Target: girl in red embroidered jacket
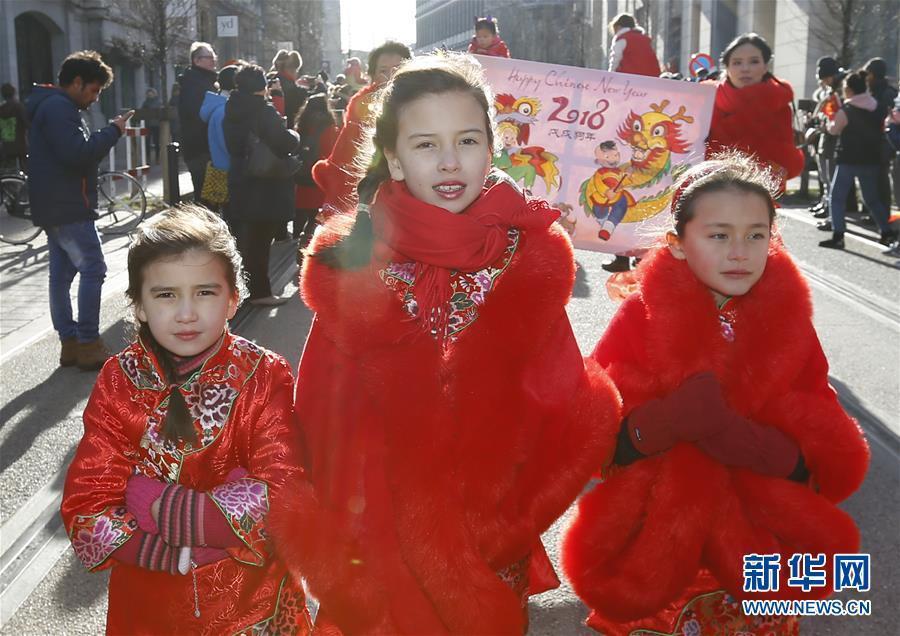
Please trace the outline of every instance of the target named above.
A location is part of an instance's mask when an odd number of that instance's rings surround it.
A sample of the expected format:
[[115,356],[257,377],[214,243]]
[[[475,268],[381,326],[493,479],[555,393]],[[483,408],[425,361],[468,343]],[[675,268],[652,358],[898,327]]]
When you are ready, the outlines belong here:
[[[576,592],[593,610],[587,624],[610,636],[646,633],[797,634],[796,618],[744,616],[738,599],[754,597],[743,591],[743,554],[782,554],[780,590],[763,598],[795,598],[803,594],[786,584],[789,557],[795,553],[826,554],[830,565],[834,553],[858,551],[859,535],[853,520],[835,505],[857,490],[868,468],[868,448],[857,423],[844,412],[827,380],[828,365],[814,330],[809,289],[778,238],[773,236],[775,176],[761,172],[745,155],[733,154],[708,161],[688,172],[673,198],[675,229],[667,235],[668,246],[656,250],[640,265],[639,291],[626,299],[592,354],[620,389],[625,417],[614,458],[603,474],[604,481],[583,498],[563,545],[563,564]],[[826,596],[829,588],[813,589],[805,598]]]
[[302,589],[272,554],[267,540],[266,517],[285,480],[302,477],[299,439],[291,426],[292,375],[284,359],[228,332],[226,321],[233,317],[243,291],[240,256],[224,221],[200,207],[165,211],[143,226],[134,238],[128,254],[129,290],[139,328],[136,341],[104,365],[84,414],[85,430],[67,474],[61,512],[76,555],[92,572],[110,567],[107,634],[231,634],[245,629],[279,635],[311,632]]
[[754,32],[736,37],[723,52],[720,63],[726,74],[717,85],[714,109],[707,141],[707,157],[728,150],[737,150],[751,155],[763,166],[772,170],[779,179],[779,191],[783,192],[787,181],[801,173],[805,161],[802,151],[794,145],[792,87],[785,81],[777,78],[767,69],[772,57],[772,49],[764,39]]
[[489,175],[493,145],[489,92],[477,63],[466,55],[419,57],[401,67],[383,93],[373,137],[375,155],[359,187],[360,205],[348,235],[332,220],[316,234],[304,264],[300,283],[304,300],[316,313],[299,368],[295,408],[304,433],[311,487],[300,483],[293,498],[273,508],[270,522],[279,553],[305,577],[325,616],[347,634],[522,634],[527,625],[526,596],[558,585],[539,537],[573,501],[588,478],[612,452],[618,425],[618,397],[604,373],[581,356],[564,309],[574,282],[574,256],[566,234],[553,222],[559,214],[542,201],[528,201],[501,173]]

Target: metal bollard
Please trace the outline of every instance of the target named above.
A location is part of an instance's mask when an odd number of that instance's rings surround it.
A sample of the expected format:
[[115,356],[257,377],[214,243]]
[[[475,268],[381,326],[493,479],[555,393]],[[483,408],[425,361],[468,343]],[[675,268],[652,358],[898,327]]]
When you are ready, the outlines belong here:
[[180,146],[178,142],[170,142],[166,148],[167,170],[165,174],[164,193],[167,205],[177,205],[180,201],[179,166]]

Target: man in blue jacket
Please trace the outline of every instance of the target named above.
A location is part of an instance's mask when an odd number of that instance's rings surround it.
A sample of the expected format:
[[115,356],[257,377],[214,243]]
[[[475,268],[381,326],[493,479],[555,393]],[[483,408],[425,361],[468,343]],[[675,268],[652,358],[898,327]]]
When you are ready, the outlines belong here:
[[[112,83],[113,73],[95,51],[81,51],[69,55],[63,62],[58,76],[59,86],[37,85],[25,104],[30,118],[28,178],[33,222],[44,229],[48,237],[51,319],[62,343],[60,366],[76,366],[85,370],[99,369],[110,354],[99,336],[99,314],[102,285],[107,271],[100,240],[96,229],[98,165],[121,136],[133,111],[118,116],[102,130],[91,133],[79,113],[98,100],[102,91]],[[76,273],[80,275],[78,291],[78,320],[73,319],[70,289]]]

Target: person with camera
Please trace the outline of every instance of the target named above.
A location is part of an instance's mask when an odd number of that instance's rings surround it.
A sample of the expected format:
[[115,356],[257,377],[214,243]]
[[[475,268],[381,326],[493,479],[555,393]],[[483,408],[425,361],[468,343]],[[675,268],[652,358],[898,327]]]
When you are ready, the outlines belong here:
[[[100,337],[99,330],[101,292],[107,269],[100,239],[96,226],[98,198],[98,165],[120,138],[133,111],[121,113],[101,130],[92,133],[79,112],[88,109],[113,82],[113,72],[96,51],[86,50],[70,54],[63,62],[58,75],[58,86],[36,84],[25,105],[30,120],[29,139],[28,185],[33,223],[46,231],[49,266],[49,298],[52,323],[61,341],[60,366],[76,366],[83,370],[99,370],[111,354]],[[77,299],[78,317],[74,319],[70,289],[77,273],[79,277]]]
[[835,151],[838,138],[825,132],[825,126],[832,121],[841,107],[840,85],[846,72],[833,57],[823,56],[817,62],[817,74],[819,85],[812,95],[812,100],[815,104],[810,123],[812,132],[807,134],[807,138],[814,143],[816,164],[821,194],[821,200],[809,209],[815,218],[824,219],[830,218],[828,199],[835,166]]
[[[294,185],[287,158],[299,148],[299,135],[286,127],[283,119],[267,99],[267,78],[263,68],[255,64],[245,64],[235,74],[235,89],[226,102],[223,126],[225,141],[231,160],[228,181],[230,200],[226,215],[230,224],[236,232],[237,242],[249,279],[249,303],[258,306],[273,306],[283,304],[289,298],[273,295],[268,274],[270,250],[273,239],[280,228],[294,217]],[[264,163],[273,168],[269,171],[262,170]],[[268,151],[269,157],[262,156]]]

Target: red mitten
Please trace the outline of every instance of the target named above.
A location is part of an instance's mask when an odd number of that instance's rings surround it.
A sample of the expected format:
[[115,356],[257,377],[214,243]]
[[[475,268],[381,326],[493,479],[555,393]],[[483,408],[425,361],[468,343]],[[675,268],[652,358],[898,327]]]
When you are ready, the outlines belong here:
[[734,414],[729,418],[724,418],[719,432],[696,442],[696,445],[723,465],[746,468],[761,474],[774,477],[789,477],[798,467],[801,457],[798,445],[784,433],[774,428],[758,424],[746,418]]
[[138,529],[127,542],[112,553],[115,559],[123,563],[140,567],[153,571],[165,572],[172,574],[178,574],[178,550],[170,546],[157,534],[150,534]]
[[140,528],[145,532],[152,534],[160,532],[158,526],[151,513],[151,506],[161,495],[168,485],[163,482],[140,475],[135,475],[128,479],[125,495],[126,509],[134,515]]
[[191,550],[191,560],[197,567],[201,567],[205,565],[219,561],[230,557],[227,551],[217,548],[212,548],[200,546],[194,546],[190,548]]
[[[229,521],[207,493],[175,484],[166,486],[159,500],[158,532],[169,545],[176,546],[207,546],[221,548],[239,546],[242,542],[233,530]],[[241,467],[231,471],[230,475],[246,475],[247,471]]]
[[695,442],[718,432],[724,419],[733,415],[724,399],[719,382],[711,372],[703,372],[685,379],[680,386],[664,398],[650,400],[634,409],[628,416],[628,432],[636,449],[644,455],[651,455],[667,450],[680,441]]

